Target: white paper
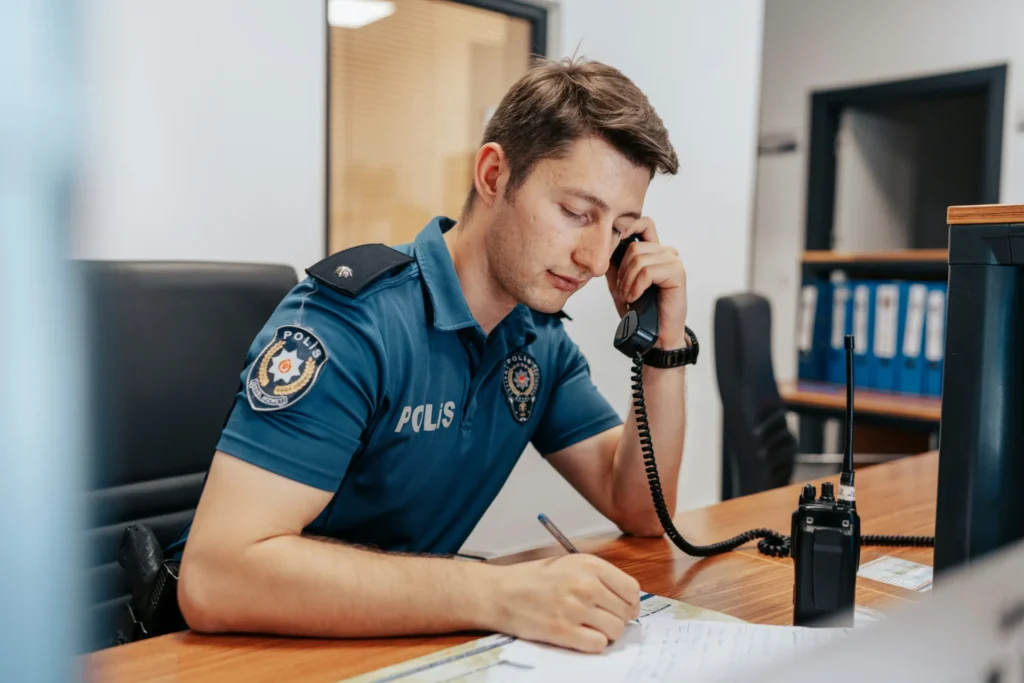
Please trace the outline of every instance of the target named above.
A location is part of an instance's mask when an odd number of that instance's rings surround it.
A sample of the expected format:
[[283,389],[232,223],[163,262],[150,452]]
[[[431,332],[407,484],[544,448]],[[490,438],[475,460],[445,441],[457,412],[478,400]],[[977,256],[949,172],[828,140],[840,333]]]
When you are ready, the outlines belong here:
[[858,572],[858,576],[900,587],[914,591],[922,591],[930,589],[933,581],[933,567],[891,556],[884,556],[861,566]]
[[588,680],[597,683],[677,680],[690,682],[724,680],[739,673],[756,670],[788,660],[798,654],[847,635],[850,629],[791,627],[705,621],[678,618],[670,608],[645,617],[628,626],[624,635],[598,656],[526,641],[517,641],[503,648],[501,659],[506,666],[491,668],[486,681]]
[[817,303],[818,289],[813,285],[806,285],[802,288],[801,297],[801,311],[798,335],[798,347],[800,352],[808,353],[812,350],[813,342],[813,333],[815,325],[815,318]]
[[878,285],[876,291],[876,300],[874,350],[877,358],[891,359],[895,357],[897,349],[897,323],[899,304],[899,287],[895,285]]
[[938,290],[933,290],[928,294],[927,333],[927,338],[925,354],[928,361],[937,362],[943,358],[944,350],[944,330],[945,296],[943,292]]
[[870,296],[870,290],[868,285],[859,285],[855,288],[854,299],[854,353],[857,355],[864,355],[868,352],[867,339],[867,332],[869,317],[868,300]]
[[917,358],[921,352],[923,334],[925,301],[927,290],[925,285],[915,284],[910,286],[909,290],[903,353],[908,358]]
[[839,350],[844,349],[844,340],[846,325],[846,305],[849,295],[849,291],[845,285],[838,285],[834,288],[833,295],[832,330],[831,341],[832,348]]
[[[497,681],[525,681],[548,680],[550,672],[545,669],[507,659],[503,654],[517,640],[507,635],[495,634],[350,678],[344,679],[345,683],[450,683],[454,681],[472,681],[476,683],[493,683]],[[726,614],[668,598],[641,592],[640,617],[630,628],[628,637],[644,633],[638,622],[646,622],[652,619],[668,621],[696,620],[706,622],[745,623]],[[584,662],[603,656],[575,654]],[[624,648],[626,643],[625,637],[620,643],[613,644],[613,648]],[[561,653],[572,655],[572,651],[565,650]]]

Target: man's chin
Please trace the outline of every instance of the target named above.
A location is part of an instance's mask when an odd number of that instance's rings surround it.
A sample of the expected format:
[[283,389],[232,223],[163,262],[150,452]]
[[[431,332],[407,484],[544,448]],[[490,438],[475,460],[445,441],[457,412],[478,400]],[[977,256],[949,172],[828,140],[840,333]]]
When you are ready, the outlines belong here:
[[555,290],[551,292],[542,294],[534,293],[526,298],[529,300],[522,302],[530,309],[540,312],[550,314],[558,313],[564,306],[570,295],[560,291]]

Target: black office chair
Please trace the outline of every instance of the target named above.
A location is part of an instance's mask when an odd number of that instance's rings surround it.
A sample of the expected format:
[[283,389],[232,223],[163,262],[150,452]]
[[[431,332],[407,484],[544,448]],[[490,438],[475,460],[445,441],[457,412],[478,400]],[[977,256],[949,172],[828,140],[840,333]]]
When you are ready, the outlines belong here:
[[86,507],[89,515],[85,543],[88,565],[84,589],[89,600],[86,648],[95,649],[112,645],[123,606],[129,599],[128,582],[116,558],[123,531],[132,522],[151,527],[162,545],[171,542],[194,513],[218,438],[236,393],[247,350],[279,302],[297,282],[295,271],[289,266],[192,262],[119,262],[83,261],[89,341],[87,391],[92,439]]
[[[771,356],[771,307],[767,299],[754,293],[740,293],[719,298],[716,302],[714,326],[717,381],[723,408],[723,451],[722,500],[783,486],[794,482],[816,479],[838,473],[842,463],[842,453],[801,453],[786,420],[786,406],[778,392]],[[899,453],[887,454],[854,452],[855,466],[878,464],[904,455]]]
[[752,293],[741,293],[719,298],[716,302],[714,321],[714,337],[717,379],[723,408],[723,469],[722,486],[723,500],[785,485],[791,482],[799,446],[786,423],[786,407],[778,392],[771,357],[771,309],[767,299]]

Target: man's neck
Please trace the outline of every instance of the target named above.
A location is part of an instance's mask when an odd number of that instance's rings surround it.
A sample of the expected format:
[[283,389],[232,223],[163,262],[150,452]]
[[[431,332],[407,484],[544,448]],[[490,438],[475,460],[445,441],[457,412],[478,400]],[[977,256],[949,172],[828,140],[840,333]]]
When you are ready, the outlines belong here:
[[460,285],[472,316],[487,335],[514,309],[518,302],[501,286],[491,272],[486,253],[485,237],[488,226],[480,224],[471,213],[470,217],[462,216],[454,227],[447,231],[443,236],[451,256]]

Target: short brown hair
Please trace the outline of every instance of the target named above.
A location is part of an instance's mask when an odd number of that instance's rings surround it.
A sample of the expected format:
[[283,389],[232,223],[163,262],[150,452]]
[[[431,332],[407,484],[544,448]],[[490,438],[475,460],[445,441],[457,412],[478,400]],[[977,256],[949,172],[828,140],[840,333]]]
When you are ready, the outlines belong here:
[[[596,136],[605,140],[635,165],[648,168],[652,177],[658,172],[674,174],[678,171],[678,159],[663,122],[641,90],[618,69],[599,62],[568,57],[560,61],[540,59],[506,92],[487,125],[480,145],[497,142],[505,151],[510,167],[510,177],[506,192],[507,197],[524,182],[539,160],[564,156],[572,142],[583,137]],[[466,207],[471,205],[475,196],[475,188],[471,188]]]

